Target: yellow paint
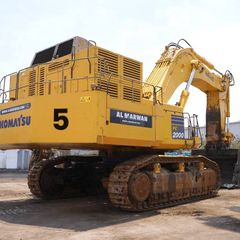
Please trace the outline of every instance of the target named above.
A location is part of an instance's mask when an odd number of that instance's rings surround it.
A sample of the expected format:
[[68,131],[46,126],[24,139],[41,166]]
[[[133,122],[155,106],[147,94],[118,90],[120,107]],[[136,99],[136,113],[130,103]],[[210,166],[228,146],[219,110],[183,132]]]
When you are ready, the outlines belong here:
[[161,171],[161,164],[160,163],[156,163],[155,165],[154,163],[154,171],[153,169],[154,173],[160,173]]
[[[210,143],[220,143],[229,145],[234,136],[226,130],[226,117],[230,117],[229,104],[229,88],[231,84],[231,78],[225,74],[221,75],[215,70],[213,65],[194,51],[192,48],[166,48],[146,81],[148,84],[152,84],[161,88],[163,92],[159,92],[158,98],[162,98],[163,104],[167,104],[173,94],[181,83],[187,82],[193,69],[196,70],[191,84],[202,91],[207,94],[207,113],[211,116],[215,115],[215,119],[210,119],[207,123],[207,134],[206,141]],[[186,104],[191,91],[183,90],[178,103],[180,107],[184,108]],[[149,87],[147,86],[143,88],[143,93],[149,93]],[[220,133],[215,134],[218,128],[220,129]],[[152,95],[148,98],[153,99]]]
[[203,162],[199,162],[199,167],[198,165],[199,171],[203,171],[204,169],[204,163]]
[[82,103],[89,102],[87,103],[91,102],[91,96],[84,96],[80,97],[80,102]]
[[[16,111],[0,115],[0,149],[23,148],[58,148],[62,149],[75,148],[81,148],[108,149],[114,146],[144,147],[158,149],[194,148],[200,145],[200,137],[192,137],[188,139],[179,138],[173,139],[173,132],[178,131],[178,127],[172,124],[172,116],[183,117],[183,107],[168,105],[168,100],[178,85],[187,79],[192,67],[191,61],[197,54],[191,50],[179,50],[178,60],[170,58],[170,52],[165,52],[165,62],[161,57],[146,83],[162,87],[162,97],[160,89],[156,95],[153,86],[142,83],[142,63],[135,60],[98,47],[92,46],[76,52],[74,58],[70,54],[43,64],[36,65],[11,76],[10,85],[10,101],[0,105],[0,111],[26,104],[31,104],[30,108]],[[196,74],[192,85],[198,86],[204,91],[206,86],[211,89],[221,90],[220,84],[208,82],[205,76],[208,70],[204,69],[205,75]],[[20,118],[31,117],[30,125],[23,124],[23,120],[16,126],[10,122]],[[116,121],[124,121],[120,123],[111,121],[111,114],[114,110],[119,111],[119,116]],[[215,81],[219,76],[212,75]],[[176,137],[182,134],[176,132]]]
[[185,171],[185,164],[183,163],[179,163],[178,166],[178,172],[182,173],[183,172]]

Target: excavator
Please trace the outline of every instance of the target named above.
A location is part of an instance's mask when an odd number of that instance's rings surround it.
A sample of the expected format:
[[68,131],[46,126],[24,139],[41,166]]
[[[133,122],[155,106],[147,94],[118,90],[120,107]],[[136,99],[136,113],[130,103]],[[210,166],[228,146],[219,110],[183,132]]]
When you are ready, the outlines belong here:
[[[128,211],[146,211],[216,196],[220,186],[221,173],[217,163],[201,155],[191,155],[190,150],[199,148],[201,144],[201,136],[197,116],[184,111],[190,91],[190,87],[195,86],[207,95],[206,119],[206,149],[227,149],[230,145],[233,136],[228,127],[230,114],[229,101],[229,90],[234,84],[234,78],[230,71],[220,73],[211,63],[194,51],[188,42],[183,39],[167,45],[148,78],[143,82],[142,63],[136,60],[97,46],[96,42],[79,37],[75,37],[36,53],[29,67],[4,76],[0,83],[0,149],[32,149],[32,154],[28,176],[28,186],[33,195],[39,198],[57,198],[73,196],[83,193],[92,193],[105,188],[113,206]],[[185,84],[178,102],[174,105],[167,103],[180,84]],[[94,150],[89,154],[81,154],[86,150]],[[182,48],[181,42],[188,47]]]

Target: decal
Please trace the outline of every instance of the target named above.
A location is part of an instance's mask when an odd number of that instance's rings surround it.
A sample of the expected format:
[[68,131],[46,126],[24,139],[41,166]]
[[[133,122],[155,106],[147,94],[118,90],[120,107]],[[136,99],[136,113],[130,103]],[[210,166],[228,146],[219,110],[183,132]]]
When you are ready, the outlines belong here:
[[69,120],[68,119],[65,115],[67,112],[68,114],[68,109],[66,108],[62,108],[60,109],[54,109],[54,122],[53,127],[54,125],[55,129],[59,130],[63,130],[67,128],[69,124]]
[[91,96],[83,96],[81,97],[80,98],[80,102],[83,103],[88,102],[86,103],[91,102]]
[[184,128],[184,117],[182,116],[176,115],[172,115],[171,117],[172,133],[172,138],[175,139],[185,139]]
[[0,120],[0,129],[7,128],[20,127],[25,126],[29,126],[31,123],[31,116],[26,116],[20,115],[20,117],[16,118],[8,119],[4,120]]
[[3,115],[15,112],[24,110],[32,108],[31,107],[31,103],[28,103],[24,104],[8,108],[1,110],[0,111],[0,115]]
[[119,110],[114,109],[110,109],[110,121],[111,123],[115,123],[129,125],[137,126],[142,127],[152,128],[152,116],[136,113],[131,112],[127,112]]

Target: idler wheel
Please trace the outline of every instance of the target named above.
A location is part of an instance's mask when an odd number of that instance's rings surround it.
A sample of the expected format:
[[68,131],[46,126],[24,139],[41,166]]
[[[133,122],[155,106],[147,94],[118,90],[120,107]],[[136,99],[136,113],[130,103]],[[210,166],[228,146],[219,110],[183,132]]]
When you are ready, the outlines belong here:
[[134,174],[131,178],[129,182],[129,192],[131,196],[134,200],[142,202],[146,200],[149,196],[151,192],[151,181],[149,177],[146,173],[139,172],[139,173]]

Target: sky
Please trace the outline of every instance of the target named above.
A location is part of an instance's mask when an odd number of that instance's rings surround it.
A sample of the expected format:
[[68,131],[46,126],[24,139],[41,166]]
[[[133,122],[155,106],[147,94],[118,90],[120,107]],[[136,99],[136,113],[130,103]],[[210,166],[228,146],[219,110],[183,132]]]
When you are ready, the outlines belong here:
[[[46,0],[37,1],[29,0],[1,1],[0,28],[0,76],[20,69],[29,66],[34,55],[38,51],[51,46],[75,36],[79,36],[96,41],[97,45],[130,57],[142,61],[144,70],[144,80],[149,75],[165,46],[170,42],[177,42],[180,38],[184,38],[193,46],[194,50],[214,64],[216,68],[223,72],[228,69],[235,75],[236,84],[231,90],[231,122],[240,120],[240,86],[239,82],[240,74],[240,46],[240,1],[234,0],[145,0],[123,0],[119,1],[101,0]],[[189,99],[185,111],[199,115],[200,125],[205,125],[206,95],[198,90],[191,86]],[[171,102],[175,103],[182,89],[180,85]]]

